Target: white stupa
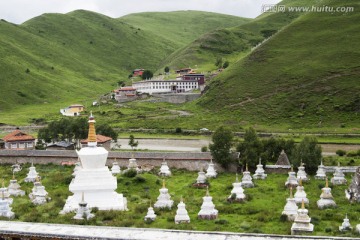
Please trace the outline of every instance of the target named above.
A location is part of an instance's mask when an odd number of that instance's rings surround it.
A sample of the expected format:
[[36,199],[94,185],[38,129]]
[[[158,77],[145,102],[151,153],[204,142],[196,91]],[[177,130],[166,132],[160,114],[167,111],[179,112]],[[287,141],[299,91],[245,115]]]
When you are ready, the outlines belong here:
[[298,213],[298,206],[296,205],[295,198],[293,196],[292,191],[292,187],[290,187],[290,196],[291,197],[287,198],[287,202],[282,213],[282,215],[287,215],[288,220],[293,222]]
[[252,178],[250,172],[248,170],[248,166],[246,163],[246,169],[243,173],[242,181],[241,182],[241,186],[244,188],[250,188],[254,187],[254,183],[252,182]]
[[82,169],[81,163],[79,157],[78,160],[75,164],[74,170],[73,171],[72,176],[75,176],[78,170],[79,171],[81,169]]
[[23,196],[25,195],[25,191],[21,190],[21,188],[19,184],[18,184],[16,179],[15,178],[14,173],[13,175],[13,179],[10,180],[10,183],[8,187],[8,193],[12,196]]
[[127,171],[131,169],[133,169],[137,171],[138,173],[142,171],[141,170],[138,166],[137,162],[134,156],[134,153],[132,153],[132,157],[129,160],[128,168],[124,171]]
[[360,234],[360,224],[357,224],[356,227],[356,233]]
[[322,193],[320,196],[320,200],[317,201],[317,207],[321,209],[331,207],[336,207],[336,204],[331,193],[331,188],[329,188],[328,184],[328,180],[326,177],[326,184],[324,188],[322,188]]
[[233,186],[233,188],[229,197],[228,196],[228,201],[238,201],[240,202],[245,200],[246,196],[244,193],[244,189],[242,187],[242,183],[238,181],[238,176],[236,173],[236,181],[232,184]]
[[352,227],[348,218],[347,213],[346,215],[341,226],[339,226],[339,231],[348,231],[352,230]]
[[112,174],[115,175],[120,174],[121,172],[120,166],[119,166],[117,161],[115,160],[117,159],[115,159],[112,166],[111,171]]
[[291,228],[291,235],[300,235],[305,233],[306,234],[312,233],[314,228],[314,225],[309,222],[311,222],[311,218],[308,215],[308,211],[309,210],[305,209],[305,205],[303,201],[300,209],[298,209],[298,211],[297,216],[296,216]]
[[175,219],[175,224],[184,223],[190,223],[190,218],[186,209],[186,206],[184,202],[183,201],[182,196],[180,202],[177,206],[178,208],[176,212]]
[[48,197],[48,193],[45,189],[45,188],[41,183],[39,178],[38,177],[34,183],[34,186],[31,193],[30,192],[29,197],[34,204],[36,205],[40,205],[44,204],[51,199]]
[[14,212],[11,211],[10,203],[5,199],[4,198],[4,197],[1,193],[0,198],[0,216],[10,218],[8,219],[13,219],[15,216]]
[[144,221],[154,221],[156,218],[157,217],[153,208],[152,206],[151,208],[151,202],[150,205],[148,209],[147,215],[144,217]]
[[12,168],[13,173],[16,173],[21,171],[22,169],[21,165],[19,164],[18,164],[17,160],[15,164],[11,166]]
[[345,184],[347,183],[347,179],[346,181],[344,174],[341,169],[340,164],[339,162],[338,165],[335,169],[335,171],[333,177],[332,179],[331,177],[331,183],[334,185],[340,185]]
[[215,169],[215,165],[212,160],[211,158],[211,160],[205,174],[207,178],[216,178],[217,174],[216,170]]
[[287,173],[289,174],[287,175],[289,175],[286,182],[285,181],[285,186],[289,188],[291,187],[294,188],[298,186],[298,181],[295,175],[296,175],[296,174],[293,169],[293,166],[291,166],[291,171]]
[[160,169],[159,175],[162,176],[166,176],[164,177],[171,176],[171,172],[168,166],[166,160],[165,162],[165,158],[164,158],[162,163]]
[[306,204],[309,204],[309,200],[308,200],[306,192],[304,190],[304,186],[302,186],[302,180],[300,177],[299,184],[296,188],[296,193],[294,195],[295,201],[298,205],[299,204],[303,202]]
[[212,197],[209,195],[209,191],[207,186],[206,196],[204,197],[203,198],[203,202],[201,208],[201,209],[198,214],[198,218],[201,219],[205,219],[209,220],[216,219],[218,215],[218,210],[215,209],[215,206],[212,201]]
[[87,220],[94,217],[95,215],[91,213],[91,208],[90,210],[87,206],[87,203],[84,198],[84,193],[82,193],[82,198],[80,202],[79,201],[79,206],[76,212],[76,214],[73,218],[73,219],[80,220],[87,219]]
[[205,173],[203,170],[204,169],[200,169],[199,173],[198,171],[198,176],[196,180],[196,183],[199,184],[205,184],[207,180]]
[[163,178],[163,185],[161,189],[159,189],[160,194],[158,198],[157,199],[156,203],[154,204],[154,208],[171,208],[173,204],[173,200],[171,200],[171,197],[169,193],[168,194],[168,190],[165,185],[165,181]]
[[310,180],[307,176],[306,171],[305,173],[305,168],[303,163],[301,160],[301,163],[299,167],[298,166],[297,178],[298,182],[301,178],[303,182],[309,181]]
[[2,185],[2,187],[0,189],[0,193],[2,197],[2,199],[8,201],[10,205],[13,203],[13,199],[9,196],[11,196],[8,190],[9,189],[5,187],[4,182],[3,180]]
[[36,178],[38,177],[38,173],[36,172],[36,168],[34,166],[32,161],[31,168],[30,166],[29,171],[27,175],[27,176],[24,181],[27,182],[35,182]]
[[326,179],[326,171],[322,161],[321,160],[321,164],[318,167],[318,169],[315,176],[315,179],[319,179],[324,180]]
[[117,181],[105,164],[107,159],[108,151],[102,147],[97,147],[95,128],[94,123],[96,123],[92,114],[89,118],[89,123],[88,146],[83,148],[77,152],[81,162],[82,168],[77,172],[75,177],[70,184],[69,189],[74,195],[69,196],[61,213],[65,213],[79,209],[79,202],[81,202],[82,194],[84,191],[89,208],[97,207],[100,210],[127,210],[127,200],[123,195],[116,192],[117,186]]
[[261,158],[259,158],[259,165],[258,163],[257,168],[254,175],[253,176],[254,179],[266,179],[267,175],[266,173],[265,175],[265,171],[262,164],[261,163]]

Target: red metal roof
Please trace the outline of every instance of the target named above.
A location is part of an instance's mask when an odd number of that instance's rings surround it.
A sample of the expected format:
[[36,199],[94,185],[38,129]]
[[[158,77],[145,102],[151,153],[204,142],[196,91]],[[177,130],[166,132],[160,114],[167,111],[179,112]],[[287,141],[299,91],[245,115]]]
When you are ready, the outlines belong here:
[[[112,140],[112,138],[106,136],[100,135],[98,135],[100,134],[96,135],[96,139],[97,143],[104,143]],[[88,139],[83,139],[85,140],[81,140],[81,143],[84,144],[88,143]]]
[[16,130],[11,133],[3,137],[3,139],[5,142],[22,141],[35,140],[34,136],[28,135],[19,130]]

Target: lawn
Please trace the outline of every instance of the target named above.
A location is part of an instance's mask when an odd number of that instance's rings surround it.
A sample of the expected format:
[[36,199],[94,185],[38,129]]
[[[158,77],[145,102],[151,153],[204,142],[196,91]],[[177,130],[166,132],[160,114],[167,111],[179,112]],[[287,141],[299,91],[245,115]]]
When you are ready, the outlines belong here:
[[[50,165],[35,165],[52,200],[43,206],[34,206],[27,196],[21,197],[14,197],[12,208],[16,215],[13,221],[17,221],[97,225],[102,226],[136,227],[214,231],[248,232],[257,233],[290,234],[291,223],[281,221],[280,217],[289,194],[284,185],[288,174],[269,174],[267,180],[255,180],[255,188],[245,190],[248,200],[243,203],[229,203],[225,200],[230,194],[235,177],[234,173],[220,173],[216,179],[210,179],[210,194],[216,207],[219,211],[219,219],[211,221],[196,219],[202,203],[202,198],[205,194],[205,189],[196,189],[191,186],[197,176],[197,172],[172,169],[174,175],[166,180],[166,185],[174,202],[174,207],[170,210],[156,210],[157,218],[153,223],[145,223],[143,219],[150,203],[154,203],[159,194],[158,190],[162,185],[161,179],[155,174],[158,169],[152,173],[144,173],[133,178],[129,178],[122,175],[117,176],[118,187],[117,192],[122,193],[127,197],[129,211],[124,212],[118,211],[93,211],[96,217],[88,221],[76,221],[72,219],[75,214],[58,215],[64,205],[66,197],[70,195],[68,188],[71,179],[72,167],[49,164]],[[347,212],[351,223],[355,228],[360,210],[360,204],[351,204],[345,199],[344,191],[348,186],[331,186],[333,195],[338,207],[334,209],[318,210],[316,204],[321,192],[321,188],[325,185],[324,181],[316,180],[312,177],[310,182],[304,184],[311,205],[307,206],[312,222],[315,226],[313,235],[357,237],[354,232],[341,233],[337,230]],[[176,208],[181,196],[184,198],[187,210],[191,219],[191,223],[176,225],[174,219]],[[23,169],[16,177],[27,194],[31,191],[33,184],[23,182],[30,165],[26,164]],[[11,177],[10,165],[1,165],[0,172],[7,185]],[[350,182],[351,175],[346,176]]]

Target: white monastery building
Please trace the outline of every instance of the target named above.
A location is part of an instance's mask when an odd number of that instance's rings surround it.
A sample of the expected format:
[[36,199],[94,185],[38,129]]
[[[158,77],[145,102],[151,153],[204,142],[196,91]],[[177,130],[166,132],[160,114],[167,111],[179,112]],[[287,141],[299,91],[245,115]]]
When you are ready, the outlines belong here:
[[157,93],[171,93],[186,92],[194,90],[199,89],[199,84],[197,80],[146,80],[144,81],[134,82],[132,85],[133,88],[135,88],[137,92],[144,93],[152,94]]

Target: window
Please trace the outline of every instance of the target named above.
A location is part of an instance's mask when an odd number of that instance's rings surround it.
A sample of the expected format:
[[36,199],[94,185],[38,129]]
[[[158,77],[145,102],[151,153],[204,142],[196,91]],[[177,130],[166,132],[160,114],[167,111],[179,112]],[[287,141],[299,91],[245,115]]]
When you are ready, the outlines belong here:
[[27,143],[27,148],[33,148],[33,143],[31,142],[32,143]]
[[25,147],[25,143],[19,143],[19,148],[20,148],[24,149]]
[[12,149],[16,149],[17,148],[17,144],[15,143],[11,143],[11,147]]

